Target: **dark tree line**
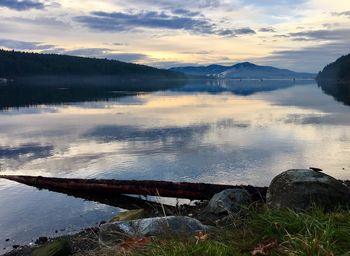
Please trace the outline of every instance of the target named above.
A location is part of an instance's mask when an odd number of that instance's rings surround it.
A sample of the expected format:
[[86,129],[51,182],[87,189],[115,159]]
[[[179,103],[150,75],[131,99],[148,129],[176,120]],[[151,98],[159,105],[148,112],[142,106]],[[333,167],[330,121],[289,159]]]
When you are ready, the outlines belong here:
[[166,70],[159,69],[143,65],[127,63],[115,60],[92,58],[78,57],[65,55],[51,54],[44,54],[2,50],[0,50],[0,77],[12,78],[16,77],[35,76],[111,76],[136,77],[134,76],[143,77],[174,78],[183,78],[182,74],[177,73]]
[[341,82],[350,82],[350,54],[343,56],[338,59],[334,62],[329,64],[318,74],[317,79],[318,80],[335,80]]
[[318,74],[317,79],[318,84],[322,89],[326,93],[333,96],[337,101],[342,102],[346,105],[350,106],[350,54],[343,56],[338,59],[334,62],[329,64]]

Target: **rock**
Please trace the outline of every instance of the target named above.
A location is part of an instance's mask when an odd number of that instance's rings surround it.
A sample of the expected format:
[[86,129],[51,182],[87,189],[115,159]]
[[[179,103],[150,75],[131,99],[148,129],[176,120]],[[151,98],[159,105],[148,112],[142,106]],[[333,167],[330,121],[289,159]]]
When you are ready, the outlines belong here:
[[5,241],[5,242],[9,242],[10,240],[8,237]]
[[112,223],[108,223],[100,227],[99,237],[101,242],[104,244],[116,244],[124,236],[138,236],[142,237],[147,236],[170,236],[189,235],[201,230],[202,231],[208,230],[209,226],[204,225],[199,221],[193,218],[188,217],[176,216],[171,216],[167,217],[158,217],[127,221],[120,221]]
[[[7,256],[32,256],[32,248],[29,246],[26,245],[22,246],[18,247],[20,248],[15,249],[4,254],[2,255]],[[9,249],[10,248],[5,248],[5,250]]]
[[228,189],[224,190],[219,193],[215,194],[209,202],[208,205],[205,210],[207,212],[215,214],[219,214],[231,212],[237,212],[241,209],[242,205],[246,205],[252,202],[252,200],[251,196],[246,190],[242,189]]
[[12,249],[16,249],[20,247],[20,245],[13,245],[12,247],[14,248]]
[[40,247],[36,249],[32,252],[32,256],[66,256],[70,255],[70,248],[69,244],[67,240],[56,240],[46,245]]
[[267,191],[266,199],[268,207],[279,208],[301,209],[305,210],[310,209],[311,205],[315,205],[327,209],[331,209],[340,206],[348,205],[348,200],[350,195],[350,191],[348,187],[340,181],[326,174],[307,169],[292,169],[280,174],[273,179]]
[[131,220],[141,219],[145,217],[146,215],[144,209],[136,209],[134,210],[130,210],[122,212],[119,213],[110,220],[110,222],[122,221]]
[[46,237],[40,237],[34,242],[36,243],[34,244],[41,245],[47,242],[48,240],[48,238]]

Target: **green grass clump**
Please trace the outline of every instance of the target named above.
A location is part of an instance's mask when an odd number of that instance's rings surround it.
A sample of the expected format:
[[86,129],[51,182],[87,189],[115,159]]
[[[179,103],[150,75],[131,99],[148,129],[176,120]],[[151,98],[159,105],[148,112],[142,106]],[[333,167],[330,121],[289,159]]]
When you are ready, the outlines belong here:
[[276,238],[284,249],[287,255],[350,255],[350,212],[341,210],[327,213],[320,209],[315,208],[309,212],[297,212],[289,209],[281,210],[275,210],[265,209],[259,213],[252,214],[248,220],[248,227],[252,230],[256,230],[261,233],[261,239],[268,238]]
[[201,256],[205,255],[212,256],[241,255],[239,250],[225,243],[226,241],[218,242],[220,241],[211,240],[205,241],[198,243],[191,241],[180,240],[176,239],[168,240],[158,241],[152,245],[148,251],[142,255],[159,256],[182,256],[186,255],[197,256]]
[[70,255],[70,249],[68,241],[64,240],[57,240],[42,246],[36,249],[32,252],[32,256],[66,256]]
[[224,227],[220,228],[214,232],[210,232],[207,240],[198,242],[194,237],[165,239],[157,238],[141,255],[162,256],[189,256],[216,255],[220,256],[237,255],[251,255],[251,251],[262,241],[277,239],[279,245],[270,251],[270,255],[303,255],[307,256],[350,255],[350,212],[341,210],[327,213],[320,209],[316,208],[308,212],[295,211],[286,209],[282,210],[276,210],[263,208],[258,210],[250,210],[247,216],[238,218],[234,218]]

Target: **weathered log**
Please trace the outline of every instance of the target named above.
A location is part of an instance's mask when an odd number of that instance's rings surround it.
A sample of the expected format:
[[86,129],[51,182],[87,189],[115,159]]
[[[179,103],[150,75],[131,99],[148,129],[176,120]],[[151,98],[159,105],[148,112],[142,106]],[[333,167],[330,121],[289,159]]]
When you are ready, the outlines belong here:
[[103,179],[99,180],[95,179],[77,179],[55,178],[36,176],[0,175],[1,178],[40,188],[52,190],[61,189],[72,191],[77,191],[96,194],[103,194],[116,195],[125,194],[157,196],[177,198],[184,198],[194,200],[201,200],[210,199],[213,195],[226,189],[235,188],[244,188],[252,195],[255,200],[264,200],[267,188],[265,187],[257,187],[242,185],[241,186],[201,183],[177,182],[145,180],[112,180]]

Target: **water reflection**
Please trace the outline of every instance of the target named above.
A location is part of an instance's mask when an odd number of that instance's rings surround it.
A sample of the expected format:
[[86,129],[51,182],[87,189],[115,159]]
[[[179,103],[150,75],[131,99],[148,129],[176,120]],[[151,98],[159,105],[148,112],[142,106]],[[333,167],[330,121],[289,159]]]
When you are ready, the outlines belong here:
[[314,83],[314,80],[295,80],[287,79],[283,80],[279,79],[278,80],[270,79],[265,80],[255,79],[248,79],[244,80],[234,79],[214,79],[210,80],[190,80],[183,86],[175,90],[190,92],[220,93],[229,91],[237,95],[248,96],[260,92],[267,92],[282,89],[284,89],[298,85],[302,85]]
[[[55,105],[49,104],[20,108],[10,108],[0,113],[0,164],[2,174],[24,174],[62,177],[136,179],[151,179],[181,181],[196,181],[235,184],[267,185],[273,176],[286,169],[316,166],[341,179],[349,179],[350,131],[349,107],[335,101],[331,96],[327,95],[313,82],[298,82],[284,81],[279,84],[275,81],[254,81],[246,82],[234,81],[225,83],[210,81],[203,84],[197,81],[184,86],[148,94],[126,95],[106,101],[72,103]],[[43,221],[41,216],[51,216],[57,219],[56,227],[63,227],[71,222],[80,227],[110,215],[119,210],[44,191],[39,192],[30,188],[0,180],[0,205],[6,205],[6,210],[0,212],[0,225],[6,229],[0,236],[0,241],[4,241],[8,236],[23,241],[43,230],[51,223]],[[28,229],[23,235],[11,226],[19,218]],[[66,212],[65,216],[57,215],[59,204]],[[78,220],[80,215],[87,220],[84,225]]]
[[337,101],[342,102],[346,105],[350,106],[350,85],[348,82],[347,84],[341,83],[334,81],[318,81],[319,86],[321,87],[324,92],[328,94],[333,96]]
[[42,104],[56,104],[65,103],[84,102],[108,100],[130,95],[134,95],[141,91],[148,92],[178,87],[184,85],[186,81],[178,80],[165,81],[163,80],[155,80],[151,83],[146,81],[144,82],[122,82],[117,80],[115,81],[112,80],[107,82],[103,79],[95,79],[91,78],[84,81],[59,81],[55,83],[50,79],[50,84],[45,83],[45,80],[33,80],[26,84],[12,82],[4,85],[0,85],[0,109],[7,109],[13,107],[25,107]]

